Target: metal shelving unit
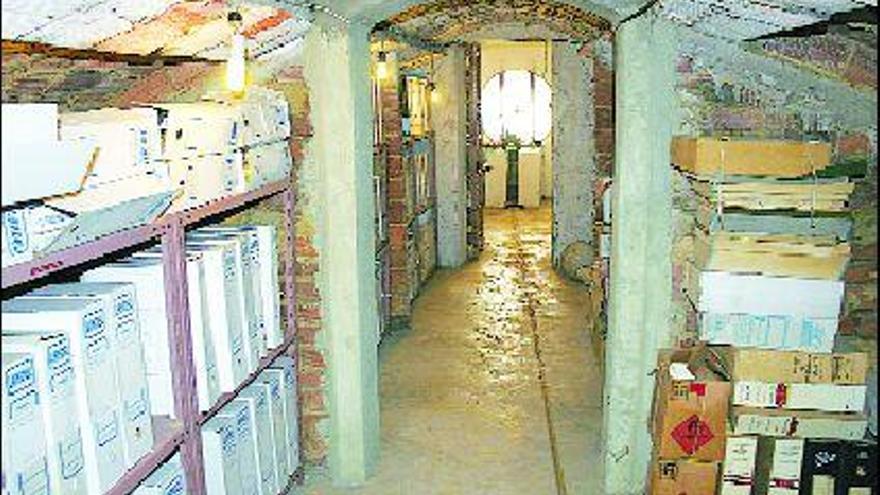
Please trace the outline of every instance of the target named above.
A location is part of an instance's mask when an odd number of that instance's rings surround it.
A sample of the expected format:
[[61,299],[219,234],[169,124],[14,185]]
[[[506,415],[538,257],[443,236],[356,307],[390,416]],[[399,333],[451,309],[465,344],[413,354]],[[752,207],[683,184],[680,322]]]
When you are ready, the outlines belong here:
[[[179,420],[153,417],[155,437],[153,449],[122,476],[106,495],[121,495],[130,493],[163,462],[179,449],[186,476],[188,493],[195,495],[204,495],[206,491],[200,426],[230,401],[276,358],[286,353],[296,359],[296,335],[294,279],[294,191],[290,181],[285,180],[266,185],[254,191],[218,199],[200,207],[165,215],[153,223],[120,231],[72,248],[48,254],[37,259],[1,269],[3,290],[34,282],[61,271],[68,270],[139,245],[160,240],[162,248],[169,340],[175,344],[171,350],[172,379],[175,415]],[[198,224],[221,219],[254,203],[278,195],[283,197],[285,216],[284,232],[286,249],[283,254],[284,272],[282,307],[284,311],[284,342],[261,359],[258,369],[242,382],[233,393],[224,394],[210,410],[203,414],[198,407],[195,366],[193,359],[187,291],[185,232]],[[288,482],[284,492],[303,475],[301,466]]]

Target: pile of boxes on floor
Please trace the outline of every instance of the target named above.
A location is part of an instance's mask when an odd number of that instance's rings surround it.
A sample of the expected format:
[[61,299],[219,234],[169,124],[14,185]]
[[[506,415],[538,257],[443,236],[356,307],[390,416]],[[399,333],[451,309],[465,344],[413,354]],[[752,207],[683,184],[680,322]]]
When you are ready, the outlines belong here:
[[[113,486],[122,475],[154,447],[154,428],[175,417],[170,354],[174,342],[169,342],[162,251],[147,249],[128,258],[84,271],[79,282],[48,285],[2,302],[3,434],[3,472],[8,487],[19,487],[9,493],[103,493]],[[283,342],[281,323],[274,226],[259,225],[201,228],[186,235],[188,299],[199,409],[205,412],[225,394],[232,392],[259,367],[260,361]],[[298,466],[296,384],[292,358],[281,356],[204,426],[206,467],[239,463],[242,480],[255,478],[260,467],[259,481],[272,490],[260,493],[277,493]],[[168,467],[156,471],[142,486],[170,479],[175,469]],[[237,437],[223,436],[220,445],[211,443],[212,436],[226,430],[237,432]],[[239,494],[235,488],[210,493]],[[208,472],[209,484],[218,481]],[[235,486],[231,477],[225,486]]]
[[652,494],[719,494],[726,495],[819,493],[838,494],[876,493],[877,447],[870,434],[865,410],[869,364],[866,353],[833,353],[844,286],[841,280],[848,258],[849,219],[843,216],[852,184],[843,179],[819,177],[830,161],[830,148],[818,143],[676,139],[673,145],[673,164],[690,174],[703,206],[698,219],[689,296],[697,310],[701,344],[695,348],[660,352],[652,425],[655,450],[651,473]]
[[291,168],[288,140],[291,128],[288,102],[282,93],[254,86],[239,100],[225,94],[205,94],[205,102],[156,104],[127,108],[108,108],[59,114],[56,104],[3,104],[3,221],[2,266],[29,261],[43,253],[65,249],[129,227],[143,225],[166,213],[197,207],[224,196],[242,193],[287,177]]

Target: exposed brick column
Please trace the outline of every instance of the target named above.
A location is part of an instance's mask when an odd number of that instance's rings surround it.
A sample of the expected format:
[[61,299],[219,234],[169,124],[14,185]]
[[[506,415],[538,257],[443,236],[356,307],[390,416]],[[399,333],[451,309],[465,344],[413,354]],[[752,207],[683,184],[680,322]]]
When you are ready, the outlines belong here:
[[386,173],[388,210],[390,260],[391,312],[392,321],[408,320],[411,313],[411,305],[412,283],[409,262],[410,239],[409,228],[413,216],[408,197],[409,172],[403,154],[403,142],[401,113],[399,97],[399,82],[396,73],[392,72],[393,76],[385,78],[381,83],[381,111],[383,131],[382,144],[385,150],[387,169]]
[[594,107],[594,127],[596,162],[596,179],[612,177],[613,173],[614,151],[614,75],[612,69],[603,62],[600,57],[593,57]]
[[304,79],[302,67],[295,66],[286,69],[278,75],[271,86],[275,89],[285,93],[292,110],[290,148],[294,165],[293,178],[296,191],[295,226],[295,270],[296,314],[298,337],[298,369],[302,451],[304,459],[311,464],[320,464],[325,460],[328,448],[324,422],[328,417],[325,399],[326,376],[326,364],[320,343],[320,333],[323,328],[320,291],[318,287],[319,267],[319,255],[315,241],[315,226],[310,211],[310,193],[301,183],[307,179],[302,168],[305,160],[305,148],[313,133],[310,118],[309,91]]

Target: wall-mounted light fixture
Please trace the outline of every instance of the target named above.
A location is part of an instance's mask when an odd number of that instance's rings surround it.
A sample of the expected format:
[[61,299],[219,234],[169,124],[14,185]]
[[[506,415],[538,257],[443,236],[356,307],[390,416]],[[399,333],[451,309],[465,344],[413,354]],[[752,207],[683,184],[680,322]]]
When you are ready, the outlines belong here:
[[386,56],[387,58],[387,53],[380,49],[378,55],[378,59],[376,67],[376,75],[377,79],[381,80],[385,79],[388,75],[388,70]]
[[242,15],[237,11],[230,11],[227,16],[227,21],[234,27],[234,32],[231,43],[231,47],[226,67],[226,85],[228,90],[238,93],[243,92],[245,88],[245,75],[246,71],[245,62],[245,38],[241,33]]

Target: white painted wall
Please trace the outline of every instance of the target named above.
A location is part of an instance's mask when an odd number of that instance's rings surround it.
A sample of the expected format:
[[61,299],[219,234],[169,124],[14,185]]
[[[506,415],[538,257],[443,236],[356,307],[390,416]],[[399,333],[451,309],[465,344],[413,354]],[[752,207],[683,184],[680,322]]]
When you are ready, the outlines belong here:
[[[529,70],[544,77],[553,90],[551,59],[552,55],[552,44],[539,41],[520,42],[501,40],[489,40],[481,42],[481,84],[485,85],[494,75],[506,70]],[[539,173],[535,175],[537,180],[532,181],[523,190],[522,169],[520,175],[520,191],[521,205],[523,197],[551,198],[553,193],[552,178],[552,131],[536,156],[529,156],[527,160],[537,159],[539,164]],[[504,207],[504,181],[506,177],[506,158],[503,151],[496,153],[494,149],[484,148],[488,164],[495,168],[486,175],[486,207]],[[500,204],[498,199],[500,193]],[[521,152],[521,162],[523,157]]]
[[[539,208],[541,199],[540,188],[542,174],[543,148],[528,147],[520,149],[518,168],[519,190],[519,204],[526,208]],[[498,148],[485,148],[486,165],[492,167],[486,176],[486,189],[485,206],[489,208],[504,208],[506,200],[506,188],[507,166],[506,151]]]

